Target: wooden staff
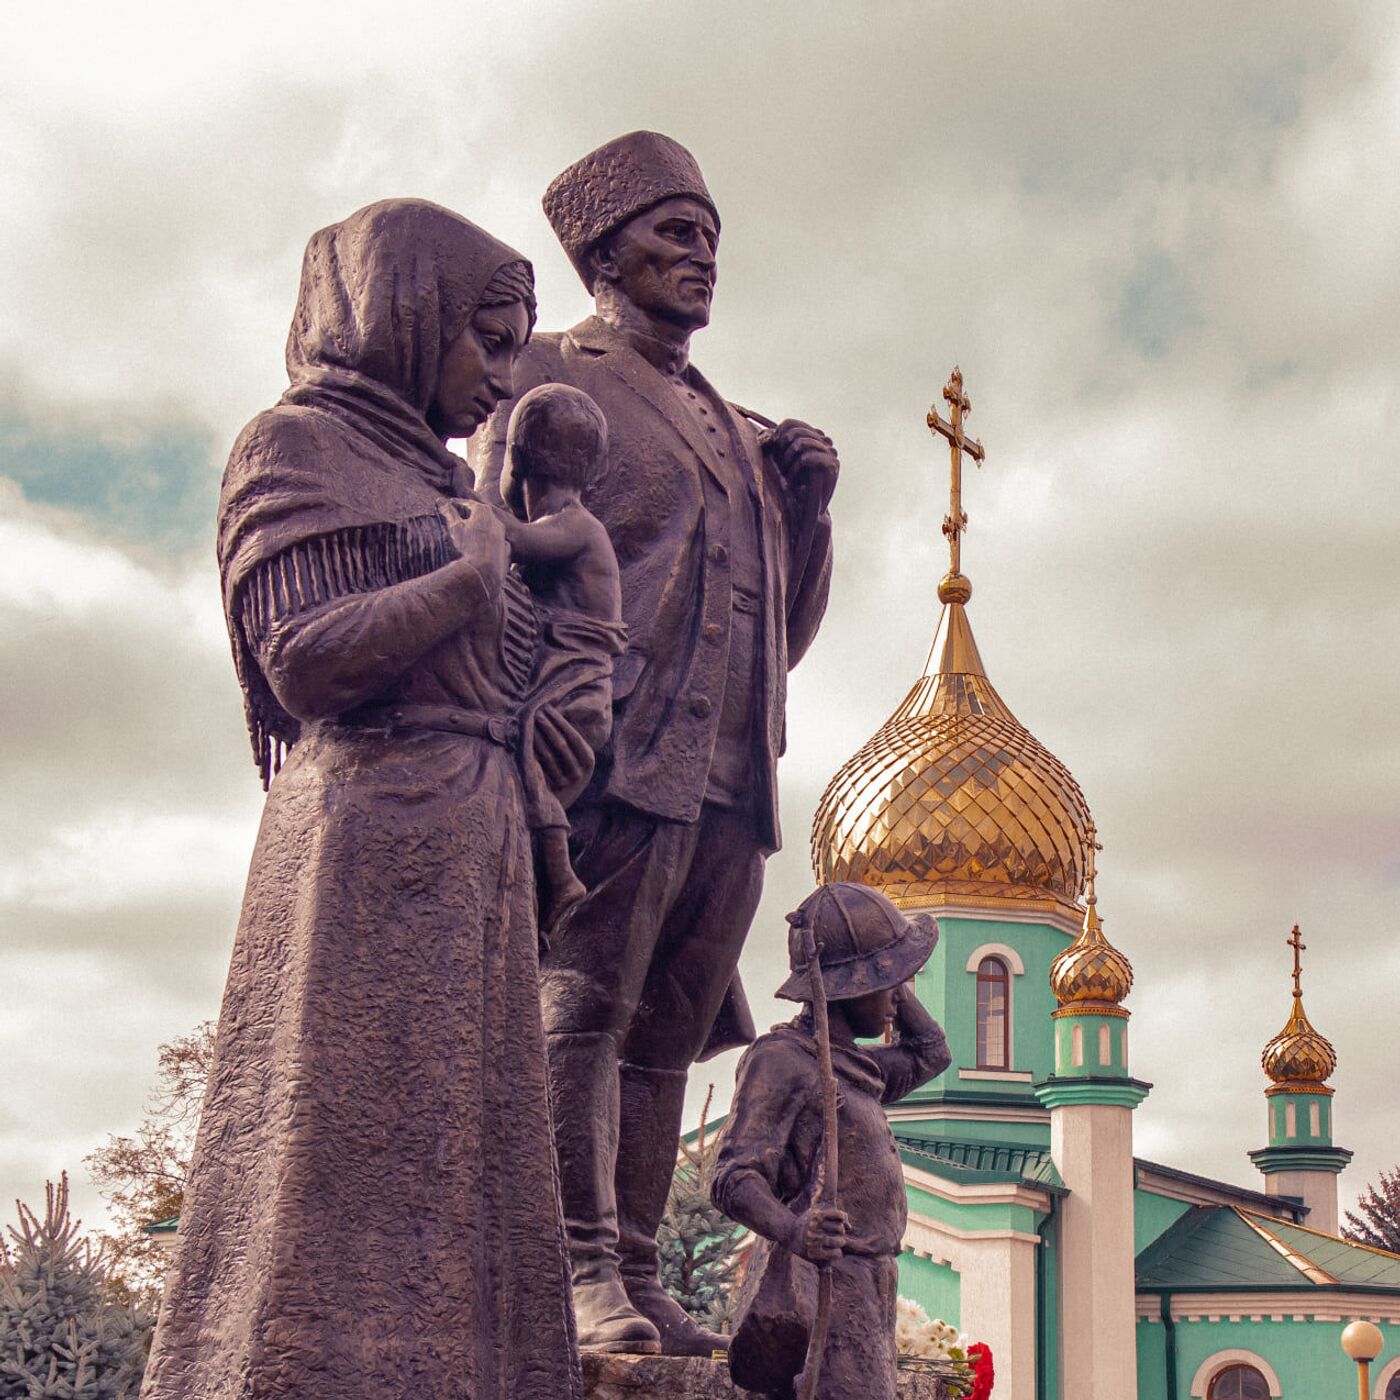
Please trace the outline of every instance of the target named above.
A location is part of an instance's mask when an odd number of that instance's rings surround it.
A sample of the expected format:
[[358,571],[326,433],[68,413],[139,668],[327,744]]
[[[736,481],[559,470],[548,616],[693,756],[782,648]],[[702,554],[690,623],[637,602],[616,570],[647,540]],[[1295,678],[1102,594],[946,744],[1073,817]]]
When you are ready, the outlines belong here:
[[[823,1099],[823,1157],[816,1203],[838,1209],[838,1157],[837,1086],[832,1060],[827,1002],[815,938],[809,924],[801,926],[808,973]],[[799,1400],[814,1400],[830,1325],[833,1285],[830,1262],[818,1263],[818,1298],[816,1314],[809,1340],[798,1394]]]

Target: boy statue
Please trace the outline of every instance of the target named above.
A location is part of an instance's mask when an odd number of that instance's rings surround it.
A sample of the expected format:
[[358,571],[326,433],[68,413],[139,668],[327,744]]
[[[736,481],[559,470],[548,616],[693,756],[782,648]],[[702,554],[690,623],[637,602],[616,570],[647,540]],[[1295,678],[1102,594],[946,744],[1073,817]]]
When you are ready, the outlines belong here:
[[[908,1214],[898,1151],[883,1109],[944,1071],[951,1059],[942,1029],[915,997],[910,980],[929,957],[939,935],[932,915],[904,916],[882,893],[854,882],[819,887],[788,919],[791,974],[777,995],[807,1004],[795,1019],[759,1038],[741,1059],[732,1109],[722,1137],[712,1194],[718,1208],[759,1235],[739,1293],[735,1332],[729,1350],[731,1377],[742,1388],[790,1400],[804,1363],[817,1312],[819,1267],[832,1277],[829,1329],[815,1394],[828,1400],[895,1400],[897,1259]],[[838,1104],[837,1207],[821,1203],[824,1172],[823,1079],[812,1004],[814,980],[824,991]],[[806,953],[808,934],[815,946],[821,977],[809,977]],[[864,1046],[859,1042],[889,1033],[888,1043]]]

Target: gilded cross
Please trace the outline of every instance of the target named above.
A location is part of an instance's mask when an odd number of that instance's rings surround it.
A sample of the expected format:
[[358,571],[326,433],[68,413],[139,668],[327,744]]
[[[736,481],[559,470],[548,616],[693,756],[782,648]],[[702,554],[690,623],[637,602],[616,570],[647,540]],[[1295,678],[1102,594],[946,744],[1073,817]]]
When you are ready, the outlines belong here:
[[1097,827],[1091,818],[1087,830],[1088,844],[1085,879],[1086,892],[1085,897],[1086,903],[1090,905],[1096,904],[1096,853],[1104,848],[1097,838]]
[[1301,952],[1306,950],[1307,945],[1301,941],[1300,925],[1295,924],[1292,930],[1291,937],[1285,941],[1293,949],[1294,959],[1293,973],[1294,991],[1294,996],[1301,996]]
[[949,420],[940,417],[936,403],[930,408],[927,418],[928,427],[935,435],[944,437],[950,444],[951,471],[950,512],[944,519],[942,530],[950,545],[950,577],[960,576],[960,538],[967,525],[967,516],[962,507],[962,457],[965,452],[979,467],[984,457],[984,450],[980,443],[965,436],[964,419],[971,410],[970,400],[963,391],[963,380],[960,368],[955,367],[941,394],[949,407]]

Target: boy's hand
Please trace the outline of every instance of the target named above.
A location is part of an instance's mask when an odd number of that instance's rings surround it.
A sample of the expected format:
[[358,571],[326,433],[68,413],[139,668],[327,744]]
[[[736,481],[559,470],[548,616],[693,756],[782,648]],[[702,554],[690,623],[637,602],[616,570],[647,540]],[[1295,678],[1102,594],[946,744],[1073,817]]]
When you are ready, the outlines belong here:
[[788,1238],[784,1243],[790,1251],[816,1264],[827,1263],[839,1258],[843,1252],[845,1236],[849,1227],[849,1220],[845,1212],[831,1207],[817,1205],[800,1214],[794,1214]]

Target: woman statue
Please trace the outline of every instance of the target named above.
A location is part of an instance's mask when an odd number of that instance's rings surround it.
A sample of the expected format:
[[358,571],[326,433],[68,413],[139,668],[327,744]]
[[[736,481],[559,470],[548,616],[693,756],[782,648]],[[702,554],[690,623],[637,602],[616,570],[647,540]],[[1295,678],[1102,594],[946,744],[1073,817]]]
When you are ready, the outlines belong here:
[[[582,1397],[559,1207],[538,996],[536,893],[514,743],[516,714],[543,649],[530,596],[511,574],[501,522],[472,496],[470,471],[443,444],[471,433],[512,390],[513,361],[531,333],[535,305],[530,264],[463,218],[427,202],[376,203],[311,238],[286,353],[292,387],[238,437],[223,481],[218,538],[226,613],[255,752],[269,791],[238,930],[172,1271],[143,1391],[148,1400],[577,1400]],[[608,725],[594,695],[534,717],[534,757],[561,790],[576,787]]]

